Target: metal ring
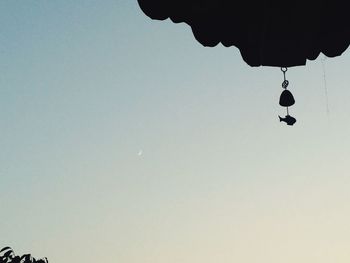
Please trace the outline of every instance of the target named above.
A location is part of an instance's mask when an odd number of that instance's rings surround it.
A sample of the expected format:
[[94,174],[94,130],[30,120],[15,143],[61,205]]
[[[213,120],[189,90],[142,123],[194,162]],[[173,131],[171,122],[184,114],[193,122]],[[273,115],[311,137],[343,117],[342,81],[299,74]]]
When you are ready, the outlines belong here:
[[287,67],[281,67],[281,71],[284,73],[288,70]]

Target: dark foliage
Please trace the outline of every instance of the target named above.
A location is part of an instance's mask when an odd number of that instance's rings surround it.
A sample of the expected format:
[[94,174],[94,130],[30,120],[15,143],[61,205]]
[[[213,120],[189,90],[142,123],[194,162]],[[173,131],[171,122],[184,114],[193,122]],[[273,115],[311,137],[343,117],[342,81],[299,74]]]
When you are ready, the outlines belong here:
[[41,259],[36,259],[29,254],[25,254],[21,256],[15,255],[14,251],[9,247],[4,247],[4,248],[0,250],[0,263],[48,263],[48,261],[46,257]]

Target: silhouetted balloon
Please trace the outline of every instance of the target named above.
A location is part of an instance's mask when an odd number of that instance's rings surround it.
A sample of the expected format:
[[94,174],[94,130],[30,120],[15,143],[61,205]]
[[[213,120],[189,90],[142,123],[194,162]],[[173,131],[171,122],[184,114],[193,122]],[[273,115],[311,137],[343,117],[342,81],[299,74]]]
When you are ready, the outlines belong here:
[[211,47],[221,42],[225,47],[235,46],[239,49],[244,60],[251,66],[269,66],[288,67],[306,64],[306,59],[315,60],[321,52],[330,57],[340,56],[350,44],[350,18],[347,0],[295,0],[291,1],[271,0],[149,0],[138,0],[140,6],[144,13],[153,19],[164,20],[169,18],[176,23],[184,22],[191,26],[195,38],[203,45]]

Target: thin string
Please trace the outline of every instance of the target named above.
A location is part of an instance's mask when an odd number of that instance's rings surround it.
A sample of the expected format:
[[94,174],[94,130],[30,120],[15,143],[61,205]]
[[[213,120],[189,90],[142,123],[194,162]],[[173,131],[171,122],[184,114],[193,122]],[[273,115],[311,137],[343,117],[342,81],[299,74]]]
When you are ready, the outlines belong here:
[[[288,69],[289,68],[283,67],[281,67],[281,71],[282,71],[284,76],[284,80],[282,84],[282,88],[287,89],[289,83],[286,79],[286,73]],[[286,107],[287,115],[289,115],[289,107]]]
[[323,74],[324,85],[324,89],[326,100],[326,108],[328,119],[329,117],[330,112],[329,107],[328,91],[327,86],[326,73],[325,64],[326,56],[323,56],[325,57],[321,59]]

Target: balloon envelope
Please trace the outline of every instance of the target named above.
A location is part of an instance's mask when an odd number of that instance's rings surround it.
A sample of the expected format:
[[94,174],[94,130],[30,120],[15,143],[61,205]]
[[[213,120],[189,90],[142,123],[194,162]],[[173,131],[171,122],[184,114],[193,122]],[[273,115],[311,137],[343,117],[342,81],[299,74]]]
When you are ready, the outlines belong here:
[[348,12],[348,1],[342,0],[295,0],[289,1],[275,0],[157,0],[138,0],[140,6],[144,13],[153,19],[162,20],[169,18],[176,23],[184,22],[191,26],[195,38],[204,46],[213,47],[220,43],[227,47],[232,46],[239,48],[243,59],[251,66],[270,66],[287,67],[305,65],[307,59],[312,60],[316,59],[321,52],[329,57],[339,56],[346,50],[350,42],[350,16]]

